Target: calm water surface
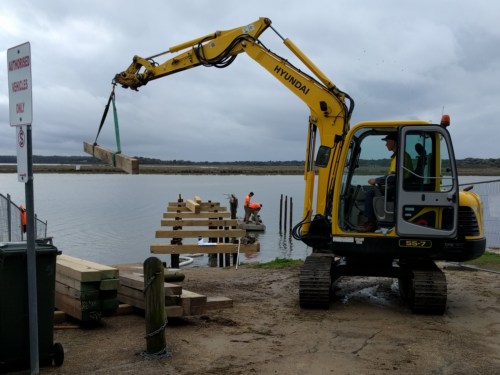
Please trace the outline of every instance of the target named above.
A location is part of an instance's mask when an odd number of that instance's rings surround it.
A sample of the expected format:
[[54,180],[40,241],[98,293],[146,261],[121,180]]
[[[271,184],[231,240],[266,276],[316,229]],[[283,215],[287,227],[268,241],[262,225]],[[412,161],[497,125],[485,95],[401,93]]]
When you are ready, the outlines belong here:
[[[160,228],[160,222],[169,202],[177,200],[180,193],[185,200],[198,195],[205,201],[219,202],[229,210],[228,194],[235,194],[239,199],[238,216],[243,216],[243,200],[250,190],[254,192],[253,201],[262,203],[261,217],[267,228],[265,232],[257,234],[261,247],[261,252],[249,258],[241,255],[241,261],[268,261],[280,257],[303,259],[307,254],[307,248],[302,242],[294,240],[287,234],[279,234],[279,207],[281,194],[293,197],[293,224],[301,220],[304,183],[303,176],[208,176],[159,175],[39,174],[34,176],[35,211],[39,219],[48,222],[48,235],[54,237],[54,245],[66,254],[106,264],[141,262],[150,256],[149,247],[152,243],[169,243],[169,239],[155,239],[155,231]],[[0,192],[5,195],[9,194],[17,205],[25,202],[25,185],[17,181],[17,174],[5,174],[0,176]],[[207,265],[207,258],[195,258],[195,265]],[[169,255],[154,255],[170,263]]]
[[[311,252],[302,242],[292,239],[288,233],[279,233],[279,208],[281,194],[293,198],[293,223],[300,221],[302,213],[304,181],[302,176],[211,176],[157,175],[43,174],[34,175],[35,211],[39,219],[48,222],[48,235],[54,237],[54,243],[63,253],[105,264],[141,262],[150,256],[149,247],[152,243],[169,242],[169,239],[155,239],[155,231],[160,228],[160,222],[169,202],[177,200],[180,193],[185,200],[198,195],[205,201],[219,202],[229,210],[228,194],[235,194],[239,199],[238,216],[243,216],[243,199],[250,190],[255,193],[253,201],[263,203],[261,216],[267,228],[265,232],[257,234],[261,247],[261,252],[249,258],[242,254],[241,260],[245,262],[269,261],[279,257],[303,259]],[[1,174],[0,194],[9,195],[16,204],[25,204],[25,185],[17,181],[17,174]],[[476,185],[475,191],[485,193],[484,200],[489,203],[484,216],[500,217],[500,195],[497,188],[493,189],[487,185]],[[493,180],[500,177],[468,177],[461,178],[461,182]],[[195,265],[207,265],[207,257],[195,258]],[[497,236],[488,242],[499,242],[498,228],[492,232]],[[170,263],[169,255],[154,255]],[[486,223],[498,227],[498,219]]]

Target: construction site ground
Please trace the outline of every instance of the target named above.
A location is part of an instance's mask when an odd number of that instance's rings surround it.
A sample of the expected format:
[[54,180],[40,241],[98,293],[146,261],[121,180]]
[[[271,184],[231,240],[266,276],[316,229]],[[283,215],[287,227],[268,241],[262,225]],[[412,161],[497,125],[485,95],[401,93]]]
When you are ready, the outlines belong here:
[[208,310],[204,315],[170,320],[165,331],[170,356],[157,359],[146,359],[142,354],[146,349],[144,317],[137,313],[104,318],[97,326],[77,328],[74,322],[55,323],[54,341],[63,344],[66,359],[61,367],[43,367],[41,374],[302,374],[482,374],[497,374],[500,367],[500,276],[496,273],[466,270],[442,263],[448,282],[448,308],[443,316],[415,315],[400,302],[396,280],[363,277],[340,279],[330,310],[303,310],[298,306],[299,266],[280,269],[258,269],[243,265],[238,268],[196,268],[184,270],[187,278],[181,283],[186,289],[212,296],[219,295],[233,299],[234,307],[217,310]]

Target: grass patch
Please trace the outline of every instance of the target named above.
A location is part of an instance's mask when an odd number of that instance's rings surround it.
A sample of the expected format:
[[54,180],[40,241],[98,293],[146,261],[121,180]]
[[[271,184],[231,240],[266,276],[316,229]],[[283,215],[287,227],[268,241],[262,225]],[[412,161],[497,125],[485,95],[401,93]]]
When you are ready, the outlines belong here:
[[294,259],[282,258],[277,258],[274,260],[269,262],[261,263],[254,263],[248,264],[249,267],[254,268],[278,269],[301,265],[303,264],[303,260]]
[[[303,260],[298,259],[280,258],[276,258],[272,261],[263,263],[242,263],[240,264],[251,268],[280,269],[290,267],[299,266],[303,264]],[[500,254],[495,253],[486,251],[483,256],[477,259],[470,261],[464,262],[464,264],[495,271],[500,271]]]
[[486,251],[483,256],[477,259],[470,261],[464,262],[464,264],[471,265],[477,267],[496,271],[500,271],[500,254],[498,254],[491,252]]

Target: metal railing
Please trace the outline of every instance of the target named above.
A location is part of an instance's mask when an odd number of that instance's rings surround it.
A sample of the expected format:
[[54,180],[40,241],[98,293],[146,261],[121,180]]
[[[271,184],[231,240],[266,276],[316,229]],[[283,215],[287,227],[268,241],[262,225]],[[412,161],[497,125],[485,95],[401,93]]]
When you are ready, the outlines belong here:
[[[26,240],[26,234],[22,224],[22,212],[21,208],[11,201],[9,193],[6,197],[2,194],[0,194],[0,242],[17,242]],[[47,223],[40,220],[35,216],[35,238],[38,239],[47,238]]]

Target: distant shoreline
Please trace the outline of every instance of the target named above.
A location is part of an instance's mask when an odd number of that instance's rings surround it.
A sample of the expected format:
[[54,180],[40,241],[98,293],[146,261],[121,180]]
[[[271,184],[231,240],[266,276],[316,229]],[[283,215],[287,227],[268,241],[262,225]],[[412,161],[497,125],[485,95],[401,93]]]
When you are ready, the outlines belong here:
[[[302,175],[304,170],[304,166],[262,166],[218,165],[214,166],[184,165],[139,165],[139,174],[156,174],[173,175],[177,174],[188,175]],[[45,164],[41,165],[33,164],[33,173],[77,174],[124,174],[126,173],[111,166],[95,164],[91,165],[63,164]],[[0,165],[0,173],[17,173],[17,165],[13,164],[7,165]]]
[[[188,175],[302,175],[304,171],[304,166],[264,166],[230,165],[202,166],[196,165],[140,165],[140,174],[154,174],[173,175],[177,174]],[[122,171],[107,165],[47,164],[39,165],[33,164],[33,173],[75,174],[125,174]],[[493,168],[459,168],[459,175],[464,176],[500,176],[500,168]],[[7,165],[0,165],[0,173],[17,173],[17,165],[13,164]],[[373,174],[383,174],[383,171],[373,171]]]

